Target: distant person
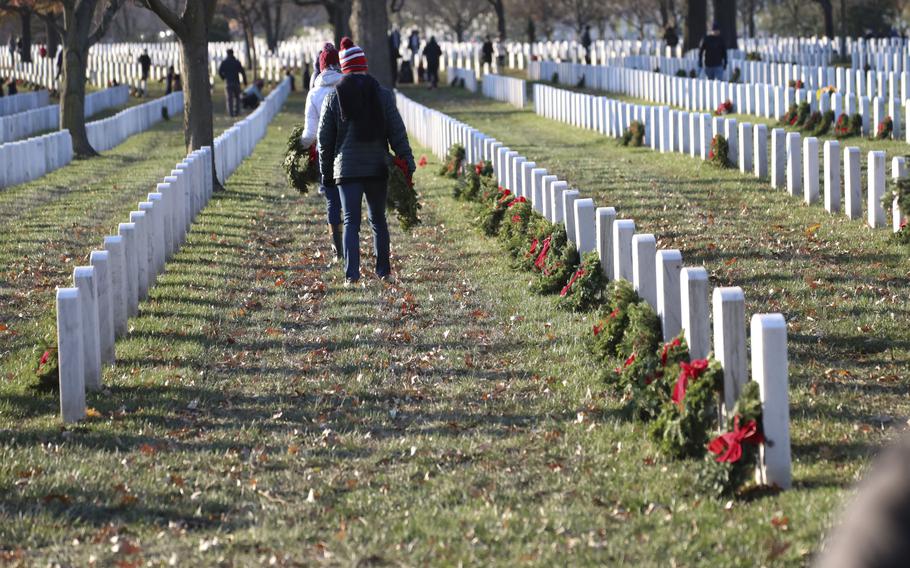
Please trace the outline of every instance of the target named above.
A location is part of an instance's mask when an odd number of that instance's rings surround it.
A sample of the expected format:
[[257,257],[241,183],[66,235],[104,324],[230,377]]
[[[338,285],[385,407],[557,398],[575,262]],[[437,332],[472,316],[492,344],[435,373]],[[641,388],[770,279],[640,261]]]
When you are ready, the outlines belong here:
[[264,82],[262,79],[258,79],[243,91],[241,99],[243,109],[255,110],[265,98],[263,94]]
[[235,117],[239,115],[240,111],[241,81],[245,86],[247,81],[244,69],[240,62],[234,55],[233,49],[228,49],[226,58],[220,65],[218,71],[219,77],[225,81],[226,107],[230,117]]
[[169,65],[165,78],[166,87],[165,90],[165,94],[170,94],[180,89],[175,88],[175,84],[178,76],[173,65]]
[[723,39],[720,34],[720,27],[718,23],[714,22],[710,31],[702,40],[699,50],[699,68],[703,67],[707,78],[711,80],[721,80],[727,65],[727,51]]
[[340,60],[342,72],[345,76],[328,95],[324,104],[318,132],[319,164],[323,184],[337,183],[343,208],[344,226],[345,287],[349,287],[360,279],[360,232],[363,198],[367,201],[368,217],[373,233],[376,277],[387,279],[390,275],[390,240],[386,212],[389,170],[389,148],[407,164],[407,177],[411,176],[416,168],[407,133],[391,90],[382,87],[377,80],[368,74],[367,60],[362,50],[346,37],[341,42]]
[[397,82],[398,68],[398,61],[401,57],[400,52],[401,37],[400,33],[397,29],[393,29],[388,38],[389,46],[389,54],[392,73],[392,83],[393,88]]
[[420,48],[420,39],[418,29],[413,29],[408,39],[408,47],[411,53],[411,57],[412,59],[417,56]]
[[56,60],[56,74],[55,78],[58,79],[61,77],[63,70],[63,49],[59,48],[57,53]]
[[290,69],[286,67],[284,70],[285,72],[285,77],[289,78],[290,84],[290,90],[295,93],[296,89],[296,79]]
[[489,35],[487,35],[483,44],[481,48],[481,61],[482,65],[485,64],[492,68],[492,62],[493,58],[494,50],[493,44]]
[[8,50],[11,58],[15,60],[15,56],[17,48],[17,40],[15,36],[10,36],[8,43]]
[[7,92],[9,96],[12,96],[18,94],[17,81],[15,78],[9,80]]
[[140,90],[141,96],[145,97],[147,93],[148,80],[150,75],[151,61],[146,48],[138,59],[138,63],[140,66],[141,71]]
[[675,26],[671,24],[666,27],[664,31],[663,39],[666,45],[671,48],[674,48],[678,45],[679,39],[675,29]]
[[302,87],[308,90],[312,88],[311,81],[310,63],[305,62],[303,66],[302,81]]
[[505,59],[505,51],[499,37],[498,36],[494,44],[494,50],[498,67],[503,67]]
[[590,31],[590,25],[586,25],[581,38],[581,44],[585,51],[585,59],[586,63],[590,63],[591,59],[590,54],[590,49],[592,42]]
[[[332,92],[343,77],[340,66],[339,54],[334,45],[326,42],[319,55],[320,66],[323,70],[317,77],[307,96],[305,108],[305,117],[304,130],[301,136],[301,146],[309,149],[317,140],[317,131],[325,98]],[[339,191],[333,180],[323,180],[319,190],[326,200],[326,216],[334,254],[336,260],[343,260],[343,229]]]
[[4,97],[5,95],[3,86],[4,86],[6,80],[2,77],[0,77],[0,98]]
[[439,75],[439,68],[442,51],[435,38],[435,36],[431,36],[424,48],[423,54],[426,59],[426,69],[427,79],[430,84],[430,89],[438,87]]

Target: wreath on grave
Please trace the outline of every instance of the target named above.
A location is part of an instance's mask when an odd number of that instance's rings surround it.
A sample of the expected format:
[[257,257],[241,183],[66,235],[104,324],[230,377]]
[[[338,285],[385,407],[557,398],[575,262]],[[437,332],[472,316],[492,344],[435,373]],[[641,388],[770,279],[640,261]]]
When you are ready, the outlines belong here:
[[728,168],[731,164],[729,157],[729,145],[724,135],[716,134],[712,139],[708,157],[709,162],[714,165],[721,168]]
[[387,207],[396,212],[400,227],[404,231],[409,231],[421,223],[417,213],[422,207],[419,202],[417,193],[414,187],[412,176],[409,174],[407,161],[399,157],[393,157],[389,167],[388,182]]
[[812,136],[819,137],[826,135],[831,128],[834,118],[834,110],[828,110],[822,115],[821,119],[816,127],[812,132]]
[[714,115],[721,116],[733,113],[734,109],[734,106],[731,100],[727,99],[716,108]]
[[495,236],[499,234],[501,224],[508,208],[516,198],[510,190],[499,187],[497,198],[491,202],[490,206],[483,209],[478,219],[478,223],[481,230],[486,236]]
[[697,73],[694,69],[689,71],[689,78],[695,78],[697,77]]
[[831,85],[819,88],[816,92],[816,100],[820,102],[824,93],[828,93],[832,95],[837,92],[837,88]]
[[41,353],[34,368],[34,373],[37,381],[34,385],[34,389],[40,392],[51,392],[59,390],[59,379],[58,350],[55,338],[49,339],[45,338],[40,340],[36,352]]
[[730,81],[732,83],[739,83],[741,79],[741,70],[738,66],[733,69],[732,75]]
[[607,280],[602,268],[598,252],[589,252],[584,255],[578,268],[570,278],[559,294],[558,306],[563,309],[578,312],[587,312],[600,306],[607,301]]
[[732,494],[752,479],[759,459],[760,446],[765,443],[763,432],[760,394],[758,384],[752,380],[745,384],[726,425],[726,432],[714,438],[707,446],[707,451],[696,475],[696,485],[701,491],[719,496]]
[[836,138],[841,139],[861,135],[862,131],[862,116],[858,114],[854,114],[852,117],[842,113],[838,118],[835,124],[834,133]]
[[898,210],[903,219],[898,231],[893,233],[892,238],[895,242],[902,244],[910,244],[910,228],[907,221],[910,216],[910,178],[901,178],[892,182],[882,198],[882,205],[885,210],[890,210],[895,199],[897,200]]
[[746,60],[749,61],[762,61],[762,59],[760,53],[753,51],[752,52],[748,52],[746,55]]
[[791,126],[800,127],[806,122],[810,115],[811,109],[809,103],[804,101],[799,104],[797,108],[797,112],[796,116],[795,121],[791,122]]
[[536,264],[538,259],[549,236],[556,230],[556,226],[548,221],[541,215],[536,212],[532,211],[527,225],[524,246],[515,257],[516,261],[515,264],[516,268],[528,271],[537,271]]
[[580,89],[586,88],[585,87],[585,83],[586,79],[585,75],[582,75],[578,81],[576,83],[575,88]]
[[787,85],[791,88],[798,89],[802,89],[804,85],[803,81],[799,79],[795,79],[797,80],[790,80]]
[[447,153],[446,158],[439,170],[439,175],[455,179],[459,177],[462,173],[462,168],[466,155],[464,147],[457,143],[450,146]]
[[551,76],[550,82],[554,85],[558,85],[559,83],[559,76],[558,72],[554,72]]
[[552,294],[560,291],[574,274],[579,263],[579,256],[574,243],[568,240],[565,229],[561,224],[555,224],[553,230],[543,241],[540,245],[540,251],[534,263],[534,268],[538,273],[538,277],[531,285],[531,289],[538,294]]
[[786,112],[779,120],[779,125],[791,126],[795,124],[798,116],[799,111],[799,107],[795,104],[791,104]]
[[496,185],[493,181],[493,169],[491,161],[479,161],[472,169],[467,169],[465,174],[453,188],[453,196],[457,199],[471,201],[479,201],[482,194],[482,190],[485,185]]
[[659,392],[660,385],[655,382],[658,372],[659,361],[657,354],[661,341],[661,328],[659,319],[656,313],[648,303],[640,299],[627,307],[628,322],[618,349],[622,363],[614,368],[614,372],[617,376],[615,382],[618,389],[630,403],[635,417],[643,421],[648,421],[656,417],[662,397]]
[[521,196],[509,202],[508,208],[500,225],[499,236],[511,258],[515,258],[524,251],[528,241],[528,226],[531,220],[533,211],[530,203],[525,197]]
[[621,145],[625,146],[638,147],[642,146],[644,142],[645,131],[645,127],[643,123],[639,121],[632,121],[629,126],[623,134],[621,141]]
[[[628,321],[628,310],[630,306],[641,301],[631,284],[627,280],[618,279],[611,282],[608,293],[609,301],[595,320],[590,338],[589,349],[594,357],[601,363],[603,367],[608,368],[614,360],[622,355],[620,347]],[[610,376],[608,382],[612,382],[613,376]]]
[[688,77],[688,74],[686,70],[682,69],[678,69],[675,74],[675,76],[680,78],[684,78]]
[[822,120],[822,114],[818,111],[814,111],[808,116],[802,125],[802,130],[807,131],[814,131],[820,124]]
[[283,166],[289,186],[296,189],[301,193],[307,193],[312,185],[318,184],[319,178],[318,158],[315,144],[305,149],[301,143],[301,136],[303,132],[303,126],[298,125],[292,131],[288,139],[286,153]]
[[650,426],[649,431],[650,436],[659,446],[662,452],[676,459],[696,457],[702,454],[710,439],[711,434],[717,427],[718,394],[723,390],[723,371],[720,363],[712,358],[690,361],[680,360],[678,364],[679,370],[675,377],[666,372],[662,378],[664,390],[671,389],[671,395],[661,403],[659,414]]
[[890,116],[886,116],[884,120],[878,124],[875,137],[874,138],[878,140],[883,140],[890,139],[893,132],[893,122]]

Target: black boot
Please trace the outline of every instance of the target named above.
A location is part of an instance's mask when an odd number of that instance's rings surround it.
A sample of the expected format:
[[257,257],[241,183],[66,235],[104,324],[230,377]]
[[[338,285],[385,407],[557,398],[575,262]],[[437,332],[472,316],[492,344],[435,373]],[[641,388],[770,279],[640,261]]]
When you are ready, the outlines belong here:
[[333,224],[329,226],[330,235],[332,236],[333,245],[332,245],[336,260],[343,260],[344,256],[343,251],[343,224],[333,225]]

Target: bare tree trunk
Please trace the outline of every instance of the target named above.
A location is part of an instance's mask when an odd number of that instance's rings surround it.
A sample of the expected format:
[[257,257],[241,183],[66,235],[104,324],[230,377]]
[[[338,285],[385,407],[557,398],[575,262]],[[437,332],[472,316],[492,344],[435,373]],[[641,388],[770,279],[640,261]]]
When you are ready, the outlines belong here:
[[54,24],[54,20],[55,16],[51,15],[44,15],[42,18],[45,24],[46,43],[47,53],[49,58],[54,58],[58,49],[60,41],[60,36]]
[[833,6],[831,0],[815,0],[819,5],[823,13],[825,30],[825,36],[830,39],[834,38]]
[[737,38],[736,21],[736,4],[735,0],[714,0],[714,19],[719,24],[721,36],[727,49],[736,49],[738,44]]
[[334,42],[336,47],[339,45],[342,38],[351,34],[350,22],[352,8],[350,0],[338,0],[324,4],[327,12],[328,18],[333,28]]
[[706,0],[688,0],[687,5],[687,13],[684,38],[684,49],[688,50],[697,48],[706,32],[706,27],[707,9]]
[[72,141],[74,155],[82,158],[95,156],[99,155],[91,145],[87,137],[84,106],[85,106],[85,89],[88,48],[81,49],[68,40],[64,43],[63,88],[60,101],[60,119],[61,129],[69,130]]
[[501,41],[506,41],[506,18],[504,0],[488,0],[493,8],[497,18],[497,27],[499,39]]
[[[385,1],[367,0],[354,0],[350,20],[350,26],[358,45],[364,50],[368,57],[369,72],[374,77],[384,86],[393,87],[391,63],[387,55],[388,51],[388,13]],[[371,53],[376,55],[370,57]]]
[[214,148],[213,123],[213,108],[208,69],[209,56],[207,38],[191,38],[181,42],[181,53],[185,78],[183,82],[184,96],[184,128],[186,148],[188,152],[207,146]]
[[31,20],[33,13],[31,9],[27,8],[21,8],[19,12],[21,27],[21,32],[20,39],[22,43],[21,54],[21,62],[28,63],[32,62],[31,53],[32,40],[31,25]]

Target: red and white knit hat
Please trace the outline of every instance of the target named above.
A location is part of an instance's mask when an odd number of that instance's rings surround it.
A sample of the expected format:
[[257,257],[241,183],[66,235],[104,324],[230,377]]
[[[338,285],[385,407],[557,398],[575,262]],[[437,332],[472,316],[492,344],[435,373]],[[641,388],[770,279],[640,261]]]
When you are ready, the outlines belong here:
[[366,57],[362,49],[354,44],[354,42],[348,37],[343,37],[340,43],[340,50],[339,54],[341,69],[344,74],[359,72],[365,72],[368,70]]

